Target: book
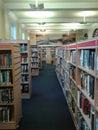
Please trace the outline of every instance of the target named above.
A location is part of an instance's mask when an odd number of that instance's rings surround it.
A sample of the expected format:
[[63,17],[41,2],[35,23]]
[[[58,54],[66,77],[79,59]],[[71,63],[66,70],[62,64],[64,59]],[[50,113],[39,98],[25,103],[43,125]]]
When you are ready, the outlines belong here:
[[90,51],[88,50],[84,50],[83,55],[83,67],[88,68],[89,68],[89,61]]
[[90,58],[89,63],[89,68],[93,70],[94,70],[95,66],[95,50],[90,50],[90,56],[89,60]]
[[24,52],[25,48],[25,45],[23,43],[21,46],[21,52]]
[[95,115],[94,111],[94,107],[92,105],[91,107],[90,118],[91,130],[94,130],[94,115]]
[[98,130],[98,118],[96,118],[96,130]]
[[89,85],[90,83],[90,95],[93,100],[94,98],[94,85],[95,87],[94,82],[94,77],[92,76],[90,76]]
[[81,50],[80,53],[80,66],[83,66],[83,52],[85,51]]

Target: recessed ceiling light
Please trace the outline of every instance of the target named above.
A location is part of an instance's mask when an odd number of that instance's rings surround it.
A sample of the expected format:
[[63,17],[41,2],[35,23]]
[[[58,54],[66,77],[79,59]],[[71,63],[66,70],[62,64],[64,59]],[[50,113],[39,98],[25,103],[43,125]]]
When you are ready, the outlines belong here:
[[26,15],[31,17],[34,18],[44,18],[51,17],[55,14],[53,12],[49,11],[31,11],[27,13],[26,14]]
[[96,14],[96,12],[94,11],[82,11],[77,14],[79,16],[92,16]]

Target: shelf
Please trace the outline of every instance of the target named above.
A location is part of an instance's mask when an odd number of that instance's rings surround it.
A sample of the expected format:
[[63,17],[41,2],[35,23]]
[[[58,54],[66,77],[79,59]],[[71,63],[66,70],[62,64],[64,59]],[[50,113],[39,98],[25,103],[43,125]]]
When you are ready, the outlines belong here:
[[[78,124],[78,121],[79,117],[81,121],[83,126],[88,127],[85,129],[96,130],[96,119],[98,119],[98,77],[97,73],[98,55],[98,39],[92,39],[94,40],[89,40],[75,43],[68,45],[63,46],[65,47],[58,47],[56,51],[56,71],[57,77],[63,91],[65,97],[68,104],[71,115],[74,123],[76,127],[76,129],[82,129],[78,127],[82,127]],[[74,106],[75,103],[75,108]],[[72,112],[74,111],[75,113]],[[94,116],[93,114],[94,112]]]
[[[17,127],[20,121],[22,113],[21,100],[20,82],[21,71],[20,56],[20,46],[13,42],[10,43],[11,40],[7,40],[10,42],[8,43],[0,43],[0,54],[2,57],[2,61],[1,59],[0,63],[3,64],[2,69],[0,66],[0,115],[0,130],[15,130]],[[9,67],[3,67],[8,64],[9,64]],[[2,50],[3,48],[3,52]],[[10,59],[10,63],[9,61]]]
[[82,108],[81,110],[78,106],[78,108],[82,115],[87,124],[90,129],[91,130],[90,117],[89,119],[88,115],[85,115],[82,110]]
[[81,90],[81,86],[78,85],[78,88],[88,100],[94,107],[94,101],[95,100],[91,99],[91,97],[89,97],[88,93],[82,89]]
[[94,70],[88,69],[81,66],[78,66],[78,68],[82,70],[95,77],[95,73]]
[[[25,100],[27,96],[27,99],[31,97],[31,85],[32,87],[31,82],[31,60],[30,45],[30,41],[28,40],[24,41],[26,40],[22,40],[19,42],[18,43],[20,46],[21,54],[20,52],[21,58],[21,70],[22,68],[21,77],[21,88],[22,90],[25,89],[26,86],[26,89],[28,89],[28,91],[24,97],[24,95],[23,91],[21,91],[21,95],[22,99],[25,98]],[[25,84],[25,87],[24,86]]]
[[0,122],[0,129],[5,130],[15,130],[17,127],[17,125],[15,121],[11,121],[7,122]]
[[38,47],[34,45],[35,46],[31,45],[31,75],[34,76],[38,76],[39,74],[39,65],[40,67],[39,61],[40,63],[39,55],[39,51]]

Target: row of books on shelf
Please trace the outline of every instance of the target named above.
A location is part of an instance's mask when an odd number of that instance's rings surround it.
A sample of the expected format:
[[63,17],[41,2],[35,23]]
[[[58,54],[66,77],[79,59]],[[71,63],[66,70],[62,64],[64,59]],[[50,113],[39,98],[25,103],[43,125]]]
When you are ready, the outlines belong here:
[[38,52],[38,48],[31,47],[31,52]]
[[1,107],[0,108],[0,122],[8,122],[12,120],[12,108],[11,107],[3,106]]
[[[86,91],[89,96],[93,99],[94,99],[94,91],[95,81],[94,77],[90,75],[83,71],[79,71],[80,73],[80,85],[83,90]],[[76,69],[73,65],[69,70],[69,74],[76,82]],[[78,76],[78,78],[79,78],[79,77]]]
[[[80,50],[80,54],[78,55],[80,55],[79,60],[80,58],[80,63],[78,63],[79,65],[85,68],[94,70],[95,65],[94,67],[95,63],[95,50],[93,49],[88,50],[90,49],[82,49],[84,50]],[[76,54],[76,50],[73,50],[69,53],[71,53],[70,56],[70,62],[74,64],[76,64],[76,58],[77,60]]]
[[[83,101],[81,101],[79,108],[80,109],[82,110],[80,112],[76,107],[76,104],[73,98],[67,89],[65,90],[65,94],[67,101],[67,102],[70,108],[73,113],[74,117],[74,119],[77,119],[77,123],[78,127],[79,130],[94,130],[94,119],[95,113],[94,115],[94,110],[93,106],[90,105],[89,101],[85,98],[83,98]],[[87,122],[85,120],[85,119],[83,115],[83,114],[87,116],[88,119],[89,117],[90,122],[88,126]],[[95,124],[96,130],[98,130],[98,118],[96,118],[96,123]],[[78,110],[78,113],[76,113],[76,108]]]
[[[85,68],[94,70],[95,68],[95,58],[96,54],[95,49],[82,49],[78,51],[80,52],[79,53],[81,54],[77,55],[81,57],[76,57],[76,52],[77,54],[76,50],[71,50],[70,52],[70,56],[68,60],[70,63],[71,61],[71,63],[76,65],[76,59],[79,58],[79,62],[78,60],[79,63],[77,64]],[[61,50],[57,53],[61,53],[58,55],[63,55],[60,57],[64,58],[64,56],[65,58],[64,53],[65,55],[64,50]],[[61,63],[60,59],[61,60],[60,58],[58,61],[58,63]],[[67,57],[68,59],[68,56]]]
[[56,52],[56,55],[60,55],[59,56],[64,58],[65,53],[64,49],[58,50],[60,51],[56,50],[55,54]]
[[22,43],[20,47],[21,49],[22,54],[23,52],[27,51],[27,44],[23,43]]
[[[59,73],[58,76],[60,83],[63,89],[64,87],[65,89],[65,86],[68,88],[68,86],[70,87],[69,90],[71,90],[71,92],[72,93],[68,94],[68,89],[67,89],[66,94],[67,100],[70,107],[72,111],[74,116],[76,115],[75,110],[76,112],[76,106],[75,102],[74,97],[77,98],[76,87],[75,82],[74,84],[73,80],[70,79],[70,85],[67,85],[69,86],[65,85],[65,80],[64,80],[63,76],[61,77]],[[93,123],[92,120],[91,109],[91,105],[87,99],[86,99],[82,93],[83,92],[78,91],[82,94],[82,98],[78,103],[81,105],[78,105],[81,110],[82,108],[83,113],[85,114],[83,115],[88,115],[89,119],[90,117],[91,122],[91,126],[92,130],[94,129]],[[87,124],[85,120],[83,119],[82,119],[81,123],[82,125],[79,124],[80,130],[86,130],[86,129],[90,130],[90,129]],[[68,73],[64,74],[67,75],[64,77],[68,77]],[[78,99],[81,99],[79,97],[78,95]],[[83,118],[83,116],[81,117]]]
[[37,53],[33,52],[31,54],[32,57],[38,57],[38,53],[36,52]]
[[69,67],[69,74],[76,82],[76,67],[75,67],[71,65]]
[[31,60],[31,62],[39,62],[39,59],[35,57],[32,57]]
[[63,76],[64,78],[65,83],[67,83],[68,85],[69,79],[69,75],[66,71]]
[[[84,98],[83,101],[81,103],[81,109],[80,107],[78,108],[83,110],[81,111],[79,111],[76,105],[76,103],[73,98],[74,97],[70,95],[72,94],[68,92],[70,91],[66,90],[66,96],[67,102],[71,111],[71,113],[73,113],[74,118],[76,121],[77,126],[79,130],[94,130],[94,113],[90,110],[91,108],[91,106],[87,100],[84,101]],[[88,125],[87,123],[83,115],[83,114],[87,116],[88,119],[89,117],[90,122]],[[78,110],[78,114],[77,112]]]
[[94,70],[95,60],[95,53],[96,55],[95,50],[91,49],[90,50],[88,49],[83,49],[85,50],[81,50],[80,53],[80,65],[86,68],[88,68]]
[[76,50],[72,50],[70,53],[70,62],[74,64],[76,64]]
[[[78,124],[79,130],[90,130],[90,129],[87,124],[80,112],[78,112]],[[93,129],[92,128],[92,130],[93,130]]]
[[31,65],[32,68],[38,68],[39,67],[39,63],[37,62],[32,62]]
[[78,92],[78,105],[79,107],[82,111],[85,116],[86,114],[90,121],[90,126],[91,130],[94,130],[94,114],[95,116],[94,110],[94,106],[92,106],[86,97],[79,91]]
[[0,88],[0,103],[12,103],[13,101],[13,88],[11,87],[7,88]]
[[[94,77],[81,70],[78,70],[80,74],[78,75],[81,76],[77,78],[79,78],[79,83],[80,81],[79,85],[81,86],[81,90],[82,88],[84,92],[85,91],[88,95],[90,97],[93,99],[94,99],[94,93],[95,79]],[[69,69],[68,73],[67,71],[63,71],[62,67],[60,70],[58,67],[59,72],[63,75],[64,79],[65,82],[69,82],[68,79],[71,80],[71,78],[75,80],[73,81],[76,82],[76,67],[72,66],[70,66]]]
[[22,73],[27,73],[28,71],[28,65],[21,65],[21,69]]
[[1,55],[0,53],[0,67],[12,67],[12,57],[10,53],[3,53],[3,51]]
[[28,93],[29,91],[29,85],[27,84],[21,84],[21,92],[24,93]]
[[28,82],[29,80],[29,79],[28,75],[22,75],[21,80],[22,84],[24,82]]
[[80,79],[81,83],[81,88],[88,93],[89,96],[93,99],[94,99],[94,90],[95,82],[95,78],[92,76],[83,71],[81,71],[80,74],[81,78],[80,76],[81,81]]
[[12,84],[12,71],[10,70],[1,70],[0,73],[0,84]]
[[82,109],[84,114],[86,115],[90,115],[87,117],[90,117],[91,107],[91,105],[87,98],[81,93],[83,92],[78,91],[78,104],[79,108],[81,108]]
[[21,58],[21,63],[28,63],[28,59],[27,55],[22,55]]
[[[78,105],[79,109],[80,109],[82,110],[83,114],[81,113],[80,111],[78,114],[78,123],[77,121],[79,129],[80,130],[94,130],[94,112],[93,107],[88,100],[82,93],[81,91],[78,91],[78,98],[77,97],[78,101]],[[60,73],[56,74],[58,75],[58,78],[61,85],[64,91],[64,89],[66,85],[66,90],[65,91],[67,92],[64,92],[67,99],[67,101],[73,113],[75,119],[76,117],[75,118],[76,114],[76,104],[74,99],[73,96],[72,96],[73,95],[75,96],[77,95],[76,92],[76,87],[73,81],[71,79],[70,84],[70,86],[71,92],[70,94],[69,91],[67,88],[68,87],[65,83],[64,77],[60,75]],[[84,116],[82,115],[84,114],[85,115],[89,118],[90,122],[90,127],[85,120]],[[98,119],[96,119],[96,130],[98,130]],[[66,75],[65,77],[68,77],[68,73],[64,74]],[[72,92],[72,95],[71,95],[71,94]]]
[[72,81],[74,80],[70,80],[69,88],[70,86],[69,90],[70,89],[72,94],[75,98],[76,99],[77,92],[76,89],[76,84]]

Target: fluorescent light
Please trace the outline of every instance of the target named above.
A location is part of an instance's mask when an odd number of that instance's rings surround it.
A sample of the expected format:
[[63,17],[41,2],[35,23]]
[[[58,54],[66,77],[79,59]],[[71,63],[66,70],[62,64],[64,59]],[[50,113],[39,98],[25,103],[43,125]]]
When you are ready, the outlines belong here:
[[79,23],[64,23],[66,24],[62,24],[66,27],[78,26],[81,24]]
[[77,14],[79,16],[92,16],[96,14],[96,12],[94,11],[82,11]]
[[53,16],[53,12],[47,11],[32,11],[27,13],[26,14],[26,15],[31,17],[34,18],[45,18]]

